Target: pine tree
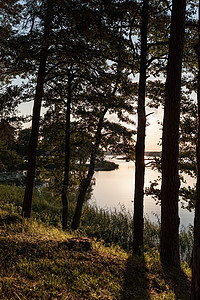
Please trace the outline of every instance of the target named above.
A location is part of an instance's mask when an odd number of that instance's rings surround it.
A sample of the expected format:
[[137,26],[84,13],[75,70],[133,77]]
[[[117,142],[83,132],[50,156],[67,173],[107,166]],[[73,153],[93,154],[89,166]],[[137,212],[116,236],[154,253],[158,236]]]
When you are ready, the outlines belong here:
[[22,211],[22,215],[27,218],[30,218],[31,212],[33,191],[35,175],[36,163],[36,153],[38,138],[39,131],[40,113],[44,86],[46,74],[46,66],[48,55],[48,49],[50,44],[49,39],[51,31],[52,11],[52,0],[47,0],[45,10],[44,29],[42,37],[40,53],[39,65],[35,95],[34,99],[34,103],[32,119],[32,127],[30,139],[29,143],[28,158],[27,182],[25,191]]
[[146,117],[145,108],[145,98],[146,82],[147,60],[147,41],[148,19],[148,0],[143,0],[143,6],[141,15],[142,19],[141,30],[141,46],[140,69],[140,73],[138,95],[138,106],[137,110],[138,114],[137,139],[135,153],[135,184],[134,207],[134,232],[133,251],[138,252],[143,245],[143,208],[144,186],[144,182],[145,164],[144,160],[145,144]]
[[180,182],[179,181],[178,170],[179,136],[180,110],[181,73],[182,63],[182,58],[184,39],[185,13],[186,5],[186,1],[181,0],[172,1],[172,11],[170,35],[169,53],[167,69],[167,76],[165,90],[164,120],[163,125],[162,150],[162,176],[161,199],[161,230],[160,253],[162,262],[168,264],[179,266],[180,262],[179,251],[179,227],[178,204],[178,194]]
[[199,19],[198,38],[199,38],[198,42],[195,46],[196,53],[198,58],[198,68],[197,95],[197,140],[196,149],[197,169],[197,173],[196,194],[195,214],[194,225],[194,241],[192,257],[192,276],[191,291],[191,295],[190,299],[192,300],[199,299],[200,297],[200,242],[200,0],[199,2]]

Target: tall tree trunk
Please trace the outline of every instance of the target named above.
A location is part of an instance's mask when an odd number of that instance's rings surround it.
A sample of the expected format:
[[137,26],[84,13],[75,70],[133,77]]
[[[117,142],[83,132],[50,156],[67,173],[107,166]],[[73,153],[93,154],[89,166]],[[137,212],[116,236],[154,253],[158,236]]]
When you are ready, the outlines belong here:
[[43,36],[41,52],[40,57],[40,61],[37,79],[36,90],[35,94],[33,111],[32,120],[32,127],[30,139],[29,143],[28,156],[27,182],[26,185],[22,210],[22,215],[26,218],[30,218],[31,213],[32,201],[34,182],[35,177],[36,161],[36,151],[38,139],[41,104],[43,95],[43,88],[45,80],[46,71],[46,64],[48,56],[49,38],[50,32],[51,18],[52,12],[51,0],[48,0],[47,3],[46,14],[44,28],[44,32]]
[[136,152],[135,175],[135,183],[134,206],[134,233],[133,250],[135,253],[138,252],[143,245],[143,209],[144,187],[145,165],[144,161],[145,143],[145,130],[146,126],[145,103],[146,77],[147,59],[147,41],[148,19],[148,0],[144,0],[143,3],[142,14],[141,37],[141,49],[140,68],[140,72],[138,102],[138,106],[137,110],[138,116],[137,139],[136,146]]
[[178,174],[179,136],[180,108],[181,77],[182,61],[182,57],[184,42],[184,34],[185,16],[186,0],[172,0],[172,11],[170,35],[168,64],[167,69],[167,75],[165,91],[164,121],[163,124],[162,151],[162,176],[161,199],[161,229],[160,252],[162,263],[173,265],[179,267],[180,263],[179,248],[179,226],[178,203],[178,195],[180,183]]
[[191,295],[191,300],[200,299],[200,0],[199,3],[199,26],[198,30],[199,38],[198,44],[196,46],[196,53],[198,57],[198,71],[197,94],[197,143],[196,147],[197,167],[197,173],[196,196],[195,214],[194,227],[194,243],[193,247],[192,264],[192,272]]
[[104,117],[107,111],[107,109],[105,109],[100,117],[97,129],[95,136],[95,142],[90,158],[89,171],[88,169],[87,177],[83,180],[81,184],[77,201],[77,203],[74,216],[72,221],[72,225],[71,226],[73,230],[75,230],[79,227],[82,210],[83,205],[87,191],[91,183],[92,178],[94,174],[95,165],[97,153],[101,139],[101,133],[103,125]]
[[71,74],[69,69],[68,72],[68,89],[67,102],[66,121],[65,143],[65,156],[64,175],[63,186],[62,190],[62,194],[61,196],[63,208],[62,215],[62,224],[63,230],[67,230],[68,218],[68,192],[69,180],[70,160],[70,154],[71,150],[70,145],[70,116],[71,100],[72,96],[71,89]]

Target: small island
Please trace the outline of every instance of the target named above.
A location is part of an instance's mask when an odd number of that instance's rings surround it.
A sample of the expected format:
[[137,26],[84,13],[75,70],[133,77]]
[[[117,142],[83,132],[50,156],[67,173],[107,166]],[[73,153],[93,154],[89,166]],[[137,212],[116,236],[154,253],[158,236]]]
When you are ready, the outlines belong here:
[[111,171],[117,169],[118,169],[119,165],[113,162],[107,161],[99,161],[101,162],[97,162],[95,167],[95,171]]

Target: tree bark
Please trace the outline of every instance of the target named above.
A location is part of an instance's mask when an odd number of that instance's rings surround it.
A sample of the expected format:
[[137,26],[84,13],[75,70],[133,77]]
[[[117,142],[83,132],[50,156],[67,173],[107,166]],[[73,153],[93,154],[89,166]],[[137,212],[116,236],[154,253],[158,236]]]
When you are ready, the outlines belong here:
[[32,120],[32,127],[30,139],[29,143],[28,156],[27,182],[26,185],[22,210],[22,216],[29,219],[31,215],[32,201],[34,184],[36,164],[36,152],[38,139],[41,104],[43,95],[43,86],[44,86],[46,71],[45,73],[48,55],[49,41],[50,30],[51,20],[51,11],[52,9],[51,4],[51,0],[48,0],[47,3],[46,14],[44,28],[44,32],[43,36],[39,67],[37,79],[36,90],[35,94],[33,111]]
[[68,70],[68,89],[67,104],[66,119],[66,123],[65,142],[65,156],[64,175],[62,193],[61,197],[63,209],[62,214],[62,226],[63,230],[67,230],[68,218],[68,191],[69,181],[70,161],[70,154],[71,150],[70,143],[70,114],[72,94],[71,89],[71,77],[70,70]]
[[93,150],[91,154],[90,159],[89,169],[87,175],[87,176],[82,182],[80,188],[76,206],[75,213],[73,218],[71,227],[74,230],[78,229],[80,222],[81,215],[82,211],[82,209],[86,194],[91,182],[92,178],[94,174],[95,165],[97,153],[101,139],[101,133],[103,125],[104,117],[107,111],[107,109],[105,109],[102,114],[99,120],[97,130],[95,136],[95,142]]
[[148,19],[148,0],[144,0],[143,3],[142,14],[141,37],[141,48],[140,69],[140,73],[138,97],[138,106],[137,110],[138,116],[137,137],[136,148],[135,177],[135,183],[134,206],[134,233],[133,250],[135,253],[140,251],[140,249],[143,245],[143,209],[144,187],[145,165],[144,159],[145,145],[145,131],[146,125],[145,102],[146,79],[147,57],[147,41]]
[[196,53],[198,57],[198,71],[197,94],[197,143],[196,148],[197,168],[197,172],[196,195],[195,216],[194,223],[194,243],[193,247],[192,264],[192,274],[191,291],[191,295],[190,300],[200,299],[200,122],[200,68],[200,15],[200,0],[199,2],[199,26],[198,30],[199,38],[198,44],[196,46]]
[[180,109],[181,78],[182,60],[184,41],[185,15],[186,1],[184,0],[172,0],[172,11],[170,35],[168,64],[167,67],[167,75],[165,91],[164,121],[163,124],[162,151],[162,175],[161,198],[161,224],[160,253],[162,263],[180,267],[179,244],[179,226],[178,203],[178,195],[180,183],[178,173],[179,137]]

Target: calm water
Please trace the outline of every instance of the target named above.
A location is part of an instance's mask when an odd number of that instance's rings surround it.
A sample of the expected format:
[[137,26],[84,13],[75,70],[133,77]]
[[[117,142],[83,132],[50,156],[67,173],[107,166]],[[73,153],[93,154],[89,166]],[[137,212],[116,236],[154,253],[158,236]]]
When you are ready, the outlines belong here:
[[[111,159],[119,165],[119,167],[117,170],[111,171],[101,171],[95,172],[95,182],[92,199],[92,202],[96,203],[99,207],[104,208],[119,209],[120,205],[124,205],[127,209],[133,212],[134,185],[135,169],[133,162],[127,162],[121,159]],[[151,221],[156,222],[157,220],[157,216],[160,217],[160,205],[156,205],[156,202],[149,196],[144,196],[144,210],[145,216],[149,217]],[[189,224],[193,224],[194,212],[189,212],[185,209],[180,208],[179,212],[181,223],[181,225],[188,226]],[[146,168],[145,181],[145,187],[148,187],[150,185],[150,181],[154,181],[159,175],[156,171],[151,170],[150,168]],[[187,184],[193,185],[194,179],[187,178]],[[107,157],[107,160],[112,158],[111,157]]]

